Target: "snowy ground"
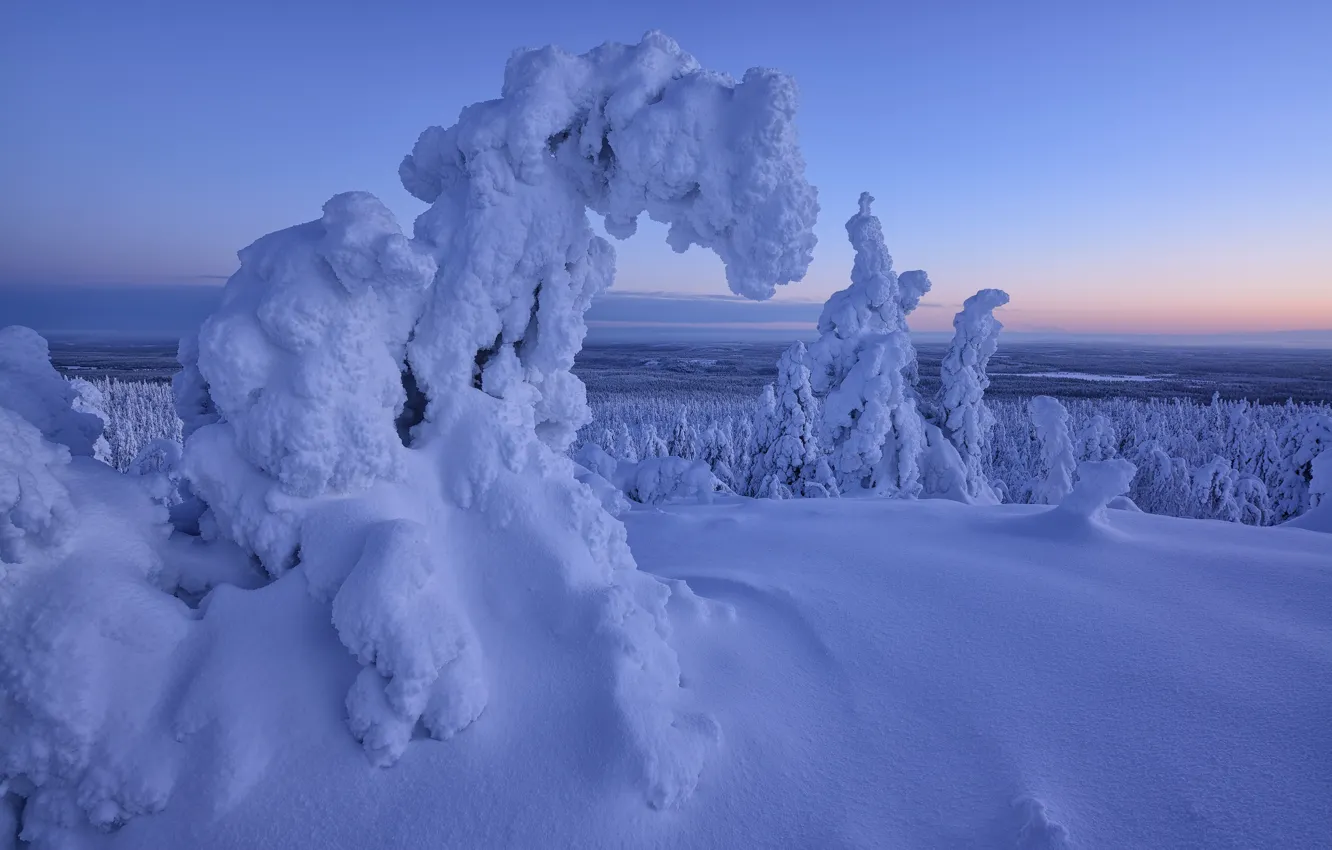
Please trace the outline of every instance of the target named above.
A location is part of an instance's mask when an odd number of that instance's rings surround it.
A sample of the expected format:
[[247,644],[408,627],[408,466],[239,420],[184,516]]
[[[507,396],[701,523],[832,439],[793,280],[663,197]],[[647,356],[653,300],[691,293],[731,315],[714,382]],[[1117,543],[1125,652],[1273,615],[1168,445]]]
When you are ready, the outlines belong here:
[[1332,798],[1332,545],[1319,533],[1110,512],[1110,527],[1081,524],[1030,506],[968,507],[947,501],[840,500],[742,501],[637,510],[625,517],[640,568],[668,579],[685,579],[697,596],[676,585],[669,607],[689,702],[717,722],[721,738],[693,797],[673,811],[653,811],[623,771],[610,716],[581,696],[592,690],[557,648],[493,647],[501,675],[483,717],[451,741],[417,740],[393,769],[372,768],[346,728],[343,698],[358,670],[296,570],[260,591],[219,591],[187,644],[209,662],[213,688],[248,694],[238,707],[264,752],[238,762],[206,734],[185,738],[188,770],[164,813],[136,818],[111,836],[89,836],[86,847],[304,848],[425,847],[661,847],[1314,848],[1332,841],[1326,802]]

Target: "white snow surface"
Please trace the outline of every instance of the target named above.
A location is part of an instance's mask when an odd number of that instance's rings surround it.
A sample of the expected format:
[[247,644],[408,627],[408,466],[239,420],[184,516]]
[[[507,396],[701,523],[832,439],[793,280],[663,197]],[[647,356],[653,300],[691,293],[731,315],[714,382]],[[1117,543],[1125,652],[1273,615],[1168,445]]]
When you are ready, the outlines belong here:
[[[625,763],[612,718],[593,698],[606,671],[589,670],[576,646],[476,621],[488,656],[499,657],[490,706],[466,732],[447,742],[418,741],[391,770],[372,770],[346,730],[341,698],[364,671],[345,650],[300,568],[257,591],[217,590],[198,618],[158,614],[169,631],[136,649],[162,656],[127,680],[101,683],[115,701],[156,700],[166,716],[187,679],[191,722],[159,744],[181,764],[170,805],[108,834],[76,830],[61,847],[319,848],[578,847],[1224,848],[1324,846],[1329,831],[1332,679],[1332,556],[1323,534],[1113,511],[1091,526],[1050,508],[868,499],[774,501],[727,498],[712,504],[638,508],[625,517],[638,562],[671,588],[666,607],[688,701],[706,704],[724,733],[688,804],[665,813],[645,807]],[[110,611],[108,629],[126,629],[141,613]],[[525,558],[524,536],[504,544],[510,557]],[[577,624],[554,619],[545,626],[557,634]]]

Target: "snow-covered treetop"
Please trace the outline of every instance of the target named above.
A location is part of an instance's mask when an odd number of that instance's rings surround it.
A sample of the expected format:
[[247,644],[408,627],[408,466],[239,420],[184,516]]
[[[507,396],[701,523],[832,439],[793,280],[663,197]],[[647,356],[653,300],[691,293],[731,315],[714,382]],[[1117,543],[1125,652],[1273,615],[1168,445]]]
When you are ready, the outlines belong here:
[[433,206],[416,221],[415,236],[440,263],[434,292],[409,349],[410,363],[425,394],[436,406],[458,388],[476,386],[496,398],[519,399],[533,407],[535,432],[550,446],[563,449],[588,417],[583,386],[569,371],[587,330],[583,317],[593,297],[610,285],[614,272],[614,250],[590,229],[587,209],[603,214],[608,232],[622,239],[634,233],[640,213],[669,225],[668,242],[678,252],[696,244],[714,250],[724,262],[730,289],[751,298],[767,298],[778,285],[802,278],[812,258],[817,199],[806,179],[793,123],[797,94],[792,79],[775,71],[750,70],[741,81],[702,69],[667,36],[652,32],[636,45],[607,44],[579,56],[551,47],[517,53],[508,63],[501,98],[466,107],[451,128],[427,128],[399,168],[404,187]]
[[925,270],[909,270],[898,274],[899,294],[899,301],[903,314],[909,314],[917,308],[923,296],[931,290],[932,284]]
[[[403,184],[416,197],[431,204],[460,183],[471,183],[474,197],[515,191],[514,181],[537,184],[552,169],[572,178],[579,201],[605,217],[606,231],[621,239],[634,234],[640,213],[669,225],[668,242],[678,252],[694,245],[712,249],[724,260],[729,287],[738,294],[760,299],[772,296],[775,286],[801,279],[813,257],[816,191],[806,180],[793,122],[798,99],[792,78],[775,70],[752,68],[739,83],[726,74],[708,71],[666,35],[653,30],[636,45],[609,43],[577,56],[551,46],[516,53],[506,65],[501,98],[468,106],[451,128],[429,127],[399,168]],[[431,236],[428,216],[418,235]]]
[[[832,295],[825,304],[817,326],[821,334],[847,339],[866,332],[883,333],[906,329],[898,277],[892,270],[892,258],[887,249],[880,222],[872,213],[871,206],[874,199],[867,191],[859,197],[859,210],[846,224],[847,233],[855,252],[850,286]],[[913,279],[913,289],[921,285],[919,279]]]

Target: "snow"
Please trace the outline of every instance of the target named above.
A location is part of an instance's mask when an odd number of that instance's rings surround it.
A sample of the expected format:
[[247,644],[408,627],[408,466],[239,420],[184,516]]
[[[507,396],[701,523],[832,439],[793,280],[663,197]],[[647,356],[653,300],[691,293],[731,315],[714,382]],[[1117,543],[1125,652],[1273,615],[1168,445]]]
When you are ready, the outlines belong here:
[[105,418],[87,408],[91,397],[81,397],[79,388],[62,378],[50,364],[47,341],[29,328],[18,326],[0,327],[0,406],[7,407],[39,430],[44,438],[65,445],[73,455],[93,456],[102,433]]
[[85,835],[84,847],[302,848],[535,846],[1148,847],[1318,847],[1326,836],[1329,680],[1319,672],[1332,660],[1332,559],[1321,535],[1114,511],[1104,517],[1101,535],[1062,533],[1049,508],[865,499],[743,500],[637,509],[625,517],[640,567],[673,582],[666,609],[689,702],[707,706],[717,725],[697,719],[701,735],[722,735],[690,801],[676,812],[653,812],[632,791],[631,773],[603,768],[621,763],[622,747],[585,690],[596,681],[574,645],[535,636],[481,641],[506,669],[484,714],[464,733],[447,742],[417,741],[392,770],[371,772],[345,730],[339,701],[360,670],[295,571],[260,591],[217,594],[195,627],[198,656],[211,659],[193,684],[192,712],[210,695],[226,702],[211,709],[249,737],[228,740],[197,724],[178,746],[186,765],[170,805],[109,835]]
[[999,375],[1017,377],[1024,377],[1101,382],[1149,382],[1163,380],[1162,376],[1122,375],[1109,375],[1063,371],[1046,371],[1044,372],[992,372],[991,375]]

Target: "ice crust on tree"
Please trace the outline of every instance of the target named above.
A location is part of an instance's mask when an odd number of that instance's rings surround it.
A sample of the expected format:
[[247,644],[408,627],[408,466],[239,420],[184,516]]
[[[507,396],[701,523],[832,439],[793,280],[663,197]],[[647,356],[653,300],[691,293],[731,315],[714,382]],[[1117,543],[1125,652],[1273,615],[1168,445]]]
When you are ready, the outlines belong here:
[[1033,499],[1034,503],[1058,505],[1073,489],[1073,478],[1077,464],[1068,430],[1068,412],[1058,400],[1048,396],[1038,396],[1028,400],[1028,412],[1035,432],[1045,476],[1033,484]]
[[1000,289],[984,289],[967,299],[954,320],[954,336],[941,365],[940,405],[943,411],[943,427],[964,464],[966,493],[974,500],[991,503],[999,501],[982,468],[995,418],[984,403],[984,393],[989,385],[987,370],[989,359],[997,349],[999,333],[1003,326],[993,315],[994,310],[1010,302],[1008,294]]
[[822,406],[821,436],[842,492],[870,489],[885,495],[911,497],[920,493],[919,459],[926,446],[924,424],[916,405],[909,377],[917,358],[906,327],[904,304],[914,304],[925,283],[913,275],[912,296],[905,299],[884,240],[880,221],[871,213],[872,196],[861,193],[858,212],[845,225],[855,253],[850,286],[832,295],[826,302],[818,324],[820,336],[809,348],[812,387]]
[[[583,385],[570,371],[586,331],[583,313],[614,276],[614,252],[590,227],[588,210],[604,217],[608,233],[627,238],[641,213],[669,225],[668,243],[679,252],[695,244],[719,254],[732,291],[758,299],[803,276],[811,258],[817,203],[795,140],[795,83],[776,71],[753,69],[740,81],[705,70],[666,36],[651,32],[637,45],[606,44],[578,57],[553,47],[516,53],[507,65],[500,98],[466,107],[453,126],[427,128],[398,170],[406,189],[431,205],[406,239],[386,208],[367,193],[340,194],[327,203],[321,219],[265,236],[245,250],[218,311],[182,349],[175,393],[188,436],[180,469],[206,509],[199,526],[257,556],[279,581],[296,564],[315,599],[328,603],[340,641],[364,666],[346,698],[349,726],[375,764],[392,764],[420,724],[435,737],[447,738],[483,715],[495,673],[486,649],[502,634],[524,634],[551,617],[584,625],[563,637],[608,677],[600,688],[651,804],[670,807],[689,795],[716,734],[711,722],[683,707],[666,614],[669,587],[637,571],[621,527],[563,454],[589,416]],[[717,484],[707,465],[664,456],[641,462],[630,490],[646,500],[687,492],[709,496]],[[496,607],[491,583],[529,589],[523,603]]]

